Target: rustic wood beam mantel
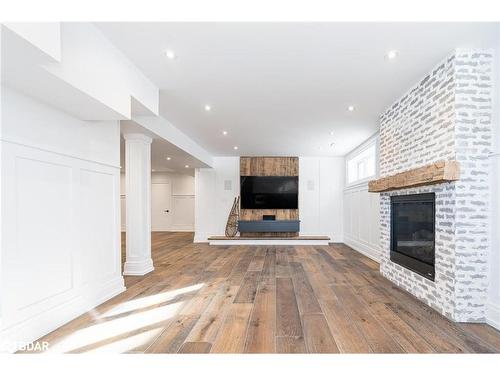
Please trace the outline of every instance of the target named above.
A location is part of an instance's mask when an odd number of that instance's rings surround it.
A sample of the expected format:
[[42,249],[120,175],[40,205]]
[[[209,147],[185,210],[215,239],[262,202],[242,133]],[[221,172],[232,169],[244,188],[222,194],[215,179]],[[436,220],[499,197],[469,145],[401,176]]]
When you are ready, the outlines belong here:
[[460,166],[458,161],[437,161],[435,163],[396,174],[391,176],[385,177],[375,180],[369,181],[369,192],[383,192],[419,186],[436,184],[458,180],[460,176]]

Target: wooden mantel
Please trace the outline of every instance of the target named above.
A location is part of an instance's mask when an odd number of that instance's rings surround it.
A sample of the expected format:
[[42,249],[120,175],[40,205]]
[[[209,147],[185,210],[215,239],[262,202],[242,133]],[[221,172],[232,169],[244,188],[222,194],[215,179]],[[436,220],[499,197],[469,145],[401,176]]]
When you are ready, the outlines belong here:
[[369,182],[369,192],[383,192],[419,186],[436,184],[458,180],[460,176],[460,166],[458,161],[437,161],[435,163],[396,174],[391,176],[385,177],[375,180]]

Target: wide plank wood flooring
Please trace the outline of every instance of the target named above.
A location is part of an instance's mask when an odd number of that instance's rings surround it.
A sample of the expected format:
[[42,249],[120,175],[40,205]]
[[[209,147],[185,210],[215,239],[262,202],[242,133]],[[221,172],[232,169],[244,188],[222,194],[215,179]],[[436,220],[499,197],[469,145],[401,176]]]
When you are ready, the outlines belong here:
[[193,243],[193,233],[156,233],[152,234],[154,272],[142,277],[126,277],[126,291],[42,338],[50,344],[49,352],[188,353],[480,353],[500,352],[500,332],[484,324],[456,324],[446,319],[388,281],[379,274],[377,263],[342,244],[326,246],[237,246],[216,247]]

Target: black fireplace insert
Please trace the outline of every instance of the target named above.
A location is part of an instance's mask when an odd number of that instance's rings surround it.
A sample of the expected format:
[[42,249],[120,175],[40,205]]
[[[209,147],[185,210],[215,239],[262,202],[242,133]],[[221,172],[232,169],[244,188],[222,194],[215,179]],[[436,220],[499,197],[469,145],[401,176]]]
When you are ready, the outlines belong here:
[[427,193],[423,194],[391,196],[391,235],[390,260],[396,263],[419,274],[424,277],[433,281],[435,277],[435,193]]

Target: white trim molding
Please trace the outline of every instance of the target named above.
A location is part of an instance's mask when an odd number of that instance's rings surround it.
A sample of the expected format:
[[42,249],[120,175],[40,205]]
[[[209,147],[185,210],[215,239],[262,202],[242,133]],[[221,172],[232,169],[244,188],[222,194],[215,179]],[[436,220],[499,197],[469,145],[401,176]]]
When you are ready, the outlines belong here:
[[486,323],[500,331],[500,305],[495,304],[490,301],[487,306],[487,308]]
[[380,247],[357,240],[346,235],[344,235],[344,243],[350,247],[371,259],[380,264],[380,255],[381,251]]

